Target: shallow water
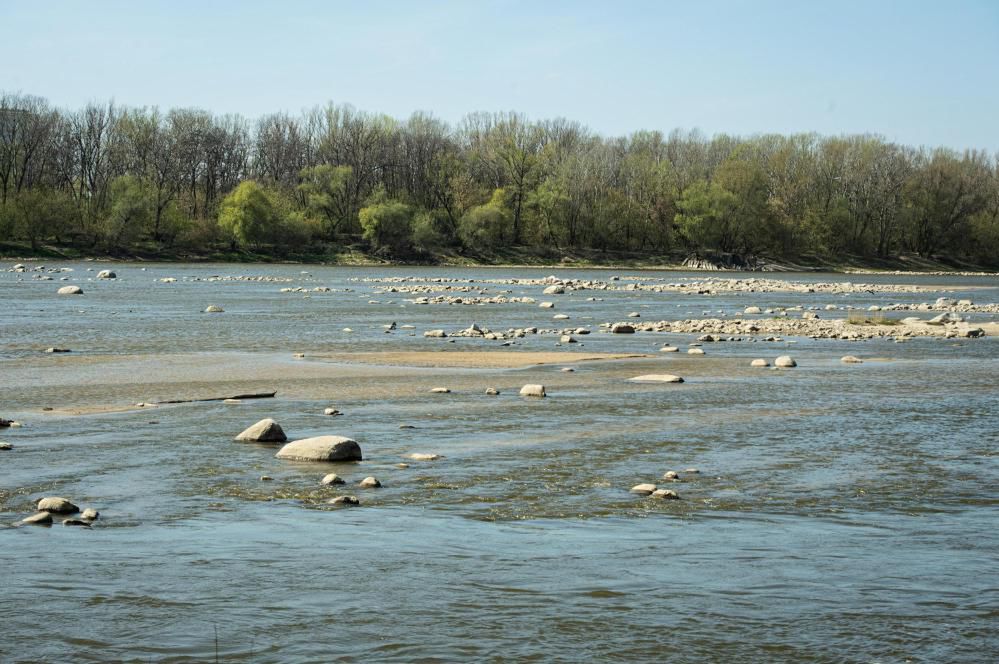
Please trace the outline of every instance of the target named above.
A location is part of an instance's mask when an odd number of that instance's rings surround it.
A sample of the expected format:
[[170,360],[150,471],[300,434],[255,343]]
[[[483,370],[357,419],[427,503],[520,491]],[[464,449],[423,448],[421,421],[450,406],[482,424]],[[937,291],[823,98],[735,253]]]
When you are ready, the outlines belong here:
[[[0,415],[27,423],[0,433],[15,449],[0,453],[0,523],[10,524],[31,513],[33,499],[58,494],[103,513],[93,528],[0,528],[4,570],[0,661],[253,661],[553,661],[667,659],[678,661],[988,661],[999,652],[999,535],[997,529],[999,422],[997,339],[845,342],[803,339],[707,344],[705,357],[657,353],[662,343],[690,344],[691,334],[599,334],[597,326],[638,310],[644,321],[737,313],[747,306],[854,305],[931,302],[941,295],[999,302],[999,278],[795,275],[793,280],[920,284],[933,290],[921,293],[726,293],[715,295],[608,291],[542,296],[540,286],[491,284],[481,280],[546,277],[553,270],[117,264],[115,282],[93,282],[90,263],[70,263],[52,282],[0,271],[0,295],[9,313],[0,320]],[[366,457],[360,464],[304,464],[276,460],[274,446],[232,442],[233,435],[264,416],[277,419],[293,439],[332,432],[358,439]],[[555,311],[527,304],[413,306],[410,294],[382,293],[367,278],[406,275],[474,279],[490,295],[528,296],[557,302]],[[402,367],[350,361],[349,352],[424,351],[565,351],[565,363],[519,368]],[[423,329],[462,329],[474,322],[490,328],[589,326],[595,331],[571,346],[556,347],[557,335],[529,336],[508,347],[478,339],[424,339]],[[210,401],[108,413],[133,403],[273,390],[278,397],[233,405]],[[632,496],[629,487],[690,466],[702,470],[673,485],[679,502]],[[790,353],[800,365],[791,371],[750,370],[749,359]],[[683,385],[633,384],[626,379],[645,373],[676,373],[687,379]],[[575,362],[578,352],[649,354],[628,360]],[[533,401],[516,396],[521,384],[544,382],[550,397]],[[361,497],[359,508],[335,509],[325,501],[344,492]],[[85,288],[83,297],[55,296],[63,276]],[[349,479],[347,487],[321,488],[318,479],[331,470]],[[395,467],[412,452],[440,453],[444,459]],[[679,280],[706,275],[621,271],[616,274]],[[212,276],[254,275],[288,281],[207,281]],[[558,276],[606,279],[610,272],[565,270]],[[281,287],[333,287],[306,298]],[[368,491],[351,485],[371,474],[384,488]],[[839,363],[845,353],[866,358],[860,366]],[[41,353],[48,346],[71,348],[65,356]],[[341,418],[321,415],[330,403],[345,413]],[[225,314],[202,314],[208,304],[222,305]],[[384,332],[390,322],[415,328]]]

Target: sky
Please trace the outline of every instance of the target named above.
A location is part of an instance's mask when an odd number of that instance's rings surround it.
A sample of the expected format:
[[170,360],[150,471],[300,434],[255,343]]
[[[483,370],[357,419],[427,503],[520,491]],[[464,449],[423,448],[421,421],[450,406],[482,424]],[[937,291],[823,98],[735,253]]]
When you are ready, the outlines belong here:
[[331,101],[403,119],[419,109],[453,123],[473,111],[519,111],[534,119],[566,117],[605,135],[623,135],[639,129],[699,129],[709,135],[814,132],[824,134],[875,133],[905,144],[999,150],[999,0],[831,0],[571,1],[474,0],[221,2],[209,0],[133,1],[0,0],[0,90],[40,95],[61,108],[78,108],[90,101],[112,100],[127,106],[194,107],[253,118],[275,111],[295,112]]

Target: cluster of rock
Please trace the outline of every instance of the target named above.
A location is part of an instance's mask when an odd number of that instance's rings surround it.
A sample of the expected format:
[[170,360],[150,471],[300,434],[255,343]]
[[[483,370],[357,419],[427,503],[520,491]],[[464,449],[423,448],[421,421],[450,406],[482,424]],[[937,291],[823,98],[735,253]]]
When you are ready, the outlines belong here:
[[518,303],[531,304],[535,303],[536,299],[529,297],[485,296],[441,296],[417,298],[406,300],[415,305],[431,305],[436,304],[459,305],[477,305]]
[[65,498],[57,496],[48,496],[36,501],[36,513],[21,520],[14,525],[38,525],[45,526],[52,525],[54,521],[53,515],[60,516],[66,516],[80,513],[79,518],[65,518],[61,523],[66,526],[73,526],[90,527],[100,516],[99,512],[92,508],[87,508],[82,511],[74,504]]
[[441,329],[425,330],[423,336],[427,338],[446,338],[450,337],[467,338],[479,338],[487,340],[503,341],[523,338],[529,335],[560,335],[560,343],[577,343],[572,335],[586,336],[592,332],[584,327],[540,329],[536,327],[510,328],[505,331],[494,331],[474,323],[468,327],[460,330],[448,331]]
[[614,333],[642,331],[646,332],[696,334],[704,335],[698,341],[759,341],[758,337],[767,337],[763,340],[778,340],[775,335],[804,336],[820,339],[858,340],[884,338],[917,337],[961,337],[974,338],[985,336],[985,331],[979,327],[946,325],[950,320],[931,324],[911,319],[907,319],[888,325],[839,319],[826,320],[817,318],[795,319],[789,318],[748,320],[708,318],[671,321],[662,320],[637,323],[604,323],[600,326],[603,331]]
[[[661,488],[655,483],[641,483],[631,487],[630,492],[638,495],[661,499],[674,500],[681,499],[676,491],[669,489]],[[678,472],[674,471],[667,471],[662,478],[663,481],[671,483],[682,482],[683,480]],[[699,473],[699,469],[691,468],[683,472],[693,475]]]

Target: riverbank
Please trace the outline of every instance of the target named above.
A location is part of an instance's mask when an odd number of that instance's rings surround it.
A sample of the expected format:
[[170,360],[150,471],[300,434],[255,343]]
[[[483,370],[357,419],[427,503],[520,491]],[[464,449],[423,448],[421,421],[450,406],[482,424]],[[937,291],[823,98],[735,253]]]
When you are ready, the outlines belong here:
[[[509,248],[487,253],[462,253],[451,251],[415,255],[406,259],[390,258],[366,251],[359,245],[311,247],[304,250],[283,252],[211,250],[207,251],[165,250],[150,247],[144,250],[114,253],[83,249],[72,245],[41,245],[33,249],[28,243],[0,242],[0,260],[11,261],[68,260],[125,261],[159,263],[204,263],[213,262],[259,264],[308,264],[352,266],[531,267],[545,268],[630,269],[701,271],[737,271],[741,268],[729,268],[717,259],[692,257],[677,253],[666,254],[591,250],[558,250],[521,247]],[[993,266],[972,263],[950,258],[930,259],[911,254],[882,258],[843,254],[834,257],[815,255],[787,257],[759,257],[748,270],[767,272],[835,272],[849,274],[913,274],[986,275],[999,274]]]

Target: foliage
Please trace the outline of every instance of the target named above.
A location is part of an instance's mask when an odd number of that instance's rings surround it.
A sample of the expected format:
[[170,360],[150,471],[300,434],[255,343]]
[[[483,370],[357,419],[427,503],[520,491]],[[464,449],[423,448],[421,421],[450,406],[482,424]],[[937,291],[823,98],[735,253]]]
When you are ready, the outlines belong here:
[[222,202],[218,219],[219,228],[231,241],[234,248],[238,246],[244,248],[258,245],[273,239],[278,222],[274,200],[267,190],[254,180],[246,180],[238,185]]

